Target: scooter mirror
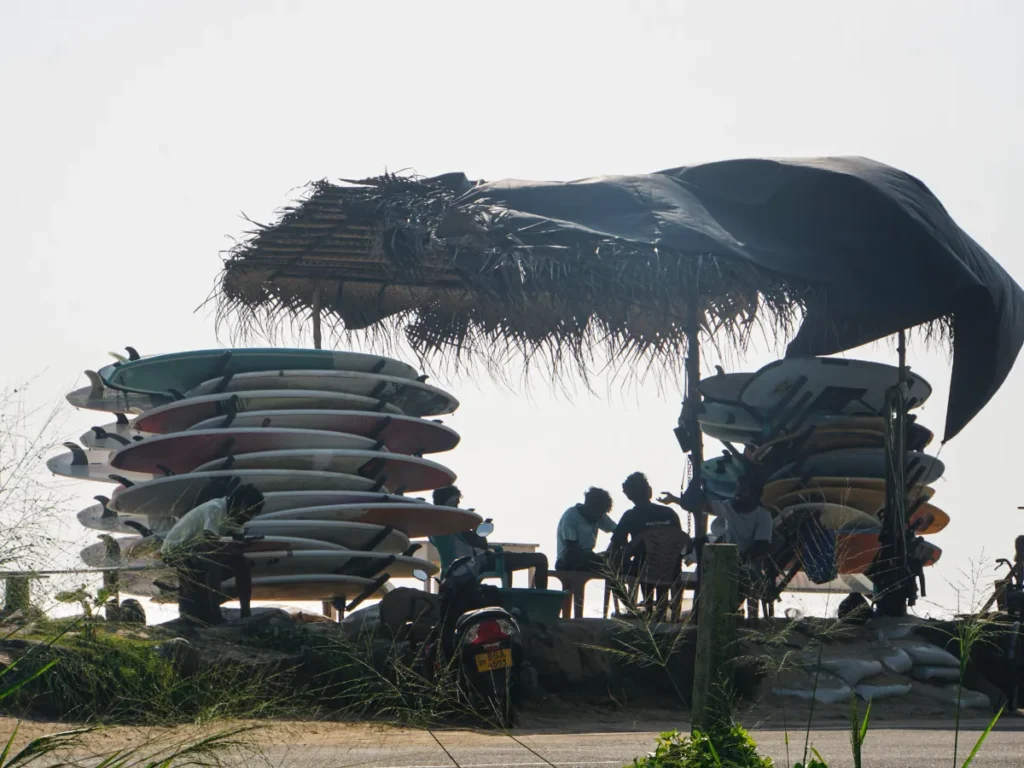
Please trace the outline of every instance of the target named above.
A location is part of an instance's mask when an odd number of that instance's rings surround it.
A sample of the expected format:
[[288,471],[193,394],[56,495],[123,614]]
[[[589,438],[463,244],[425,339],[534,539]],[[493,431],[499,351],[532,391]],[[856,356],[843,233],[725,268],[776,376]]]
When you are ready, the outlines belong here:
[[491,534],[494,530],[494,525],[489,521],[484,521],[477,527],[476,532],[477,535],[485,538]]
[[415,569],[412,574],[414,578],[422,582],[426,582],[429,578],[428,574],[424,571],[420,569]]

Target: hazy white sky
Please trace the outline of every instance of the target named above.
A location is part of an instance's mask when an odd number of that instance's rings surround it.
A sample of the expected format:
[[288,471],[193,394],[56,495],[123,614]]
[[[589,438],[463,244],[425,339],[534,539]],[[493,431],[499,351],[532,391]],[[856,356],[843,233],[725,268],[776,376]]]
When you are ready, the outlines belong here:
[[[324,177],[358,177],[407,167],[426,175],[461,169],[474,178],[571,178],[608,173],[640,172],[729,157],[861,154],[917,174],[941,198],[956,220],[1020,281],[1024,276],[1017,226],[1021,205],[1024,52],[1019,43],[1024,6],[1015,2],[796,3],[692,2],[345,3],[341,2],[0,2],[1,180],[3,379],[14,381],[43,372],[32,396],[45,401],[83,384],[80,372],[106,363],[106,351],[132,344],[144,353],[216,346],[212,316],[194,309],[208,296],[220,266],[219,252],[247,227],[240,213],[265,222],[305,182]],[[464,403],[449,423],[464,435],[461,447],[443,458],[459,473],[467,504],[496,519],[496,539],[539,542],[552,554],[556,519],[591,483],[608,487],[622,512],[621,480],[632,470],[646,470],[656,488],[678,488],[683,462],[671,431],[678,412],[678,390],[556,397],[539,387],[530,396],[498,392],[484,375],[443,381]],[[921,612],[956,602],[950,585],[973,557],[1009,554],[1015,534],[1024,533],[1016,438],[1024,424],[1017,398],[1023,377],[1019,365],[985,412],[940,453],[948,468],[935,501],[953,517],[949,528],[931,539],[945,550]],[[920,419],[940,434],[948,388],[948,362],[943,352],[911,349],[910,362],[936,389]],[[81,538],[73,516],[100,488],[82,484],[66,508],[67,536]],[[82,411],[68,418],[68,438],[105,417]],[[752,369],[773,358],[767,347],[744,361]],[[893,353],[882,344],[866,355],[889,361]]]

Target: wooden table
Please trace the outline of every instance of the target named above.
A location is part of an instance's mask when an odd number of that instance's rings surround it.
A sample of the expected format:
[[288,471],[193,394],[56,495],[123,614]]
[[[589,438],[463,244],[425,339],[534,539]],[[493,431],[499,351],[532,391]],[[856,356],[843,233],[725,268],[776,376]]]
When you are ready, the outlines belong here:
[[[412,556],[424,558],[440,568],[441,562],[439,553],[428,539],[418,539],[413,542],[424,545]],[[538,551],[540,545],[533,543],[496,542],[487,542],[494,547],[501,547],[504,551],[520,553],[534,553]],[[534,584],[536,568],[530,568],[528,572],[528,582],[531,588]],[[433,591],[433,582],[429,579],[424,587],[428,591]]]

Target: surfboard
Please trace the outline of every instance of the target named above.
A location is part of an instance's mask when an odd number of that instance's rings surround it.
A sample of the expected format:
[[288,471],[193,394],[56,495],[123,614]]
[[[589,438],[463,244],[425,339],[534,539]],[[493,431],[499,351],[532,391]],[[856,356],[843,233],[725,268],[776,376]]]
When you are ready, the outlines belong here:
[[825,429],[814,429],[808,433],[787,435],[777,438],[758,447],[753,454],[753,460],[766,463],[785,461],[787,463],[794,460],[794,455],[805,455],[849,448],[884,448],[885,440],[883,433],[869,430]]
[[254,519],[244,526],[247,535],[258,536],[286,536],[306,538],[342,545],[348,549],[365,550],[371,547],[374,552],[399,553],[405,551],[410,545],[408,536],[402,532],[382,526],[350,521],[300,520],[266,519],[262,516]]
[[193,508],[200,493],[226,484],[236,477],[242,484],[251,484],[264,492],[310,490],[360,491],[377,490],[378,483],[372,479],[339,473],[285,470],[224,470],[207,472],[197,472],[160,478],[129,487],[119,486],[112,495],[111,506],[120,513],[154,515],[160,517],[179,516]]
[[[844,449],[816,454],[784,467],[772,476],[771,480],[804,476],[872,477],[885,479],[885,451],[881,449]],[[939,459],[920,452],[909,451],[907,456],[906,469],[906,479],[922,484],[932,484],[943,475],[944,465]]]
[[799,571],[785,588],[784,592],[803,593],[828,594],[839,596],[844,596],[852,592],[869,596],[873,594],[874,588],[872,582],[865,576],[861,574],[844,574],[833,580],[822,584],[817,584],[811,581],[804,572]]
[[[272,410],[238,414],[230,424],[236,427],[270,427],[314,429],[369,436],[384,443],[385,447],[396,453],[413,454],[428,454],[450,450],[458,445],[460,438],[455,431],[439,422],[402,415],[372,413],[364,411],[324,410]],[[196,423],[188,431],[222,427],[226,417],[220,416]]]
[[153,395],[125,392],[108,388],[104,384],[98,373],[94,371],[86,371],[85,374],[90,381],[90,385],[73,391],[65,396],[67,401],[76,408],[112,413],[137,414],[166,404],[174,399],[171,395]]
[[450,414],[458,408],[459,403],[451,394],[427,384],[398,377],[349,371],[314,371],[279,370],[246,373],[210,379],[188,391],[187,398],[225,392],[272,390],[294,390],[327,391],[359,395],[376,400],[383,400],[394,405],[407,415],[424,417]]
[[417,378],[417,371],[411,366],[390,358],[354,352],[325,350],[273,348],[236,348],[213,350],[199,350],[153,356],[105,367],[98,372],[108,387],[163,394],[173,390],[183,393],[207,380],[227,375],[260,371],[289,370],[338,370],[377,373],[413,380]]
[[[361,594],[374,583],[374,579],[332,574],[305,574],[296,576],[278,576],[260,577],[252,579],[252,599],[256,601],[280,600],[301,601],[323,601],[338,598],[352,598]],[[222,591],[229,597],[237,597],[234,579],[230,579],[222,585]],[[379,598],[391,590],[390,584],[385,583],[371,596]]]
[[395,504],[434,507],[425,500],[413,497],[376,492],[324,490],[300,490],[298,491],[274,492],[264,494],[265,502],[261,517],[281,511],[312,507],[335,506],[358,504]]
[[[132,425],[135,431],[162,434],[184,430],[202,421],[239,412],[294,409],[351,410],[400,414],[399,409],[392,405],[357,395],[333,392],[320,392],[297,390],[262,390],[264,391],[222,393],[181,400],[156,408],[137,417]],[[229,424],[219,424],[223,428]]]
[[403,532],[412,538],[447,535],[474,530],[483,519],[475,513],[466,510],[416,503],[410,504],[385,503],[381,504],[353,504],[298,508],[262,514],[258,521],[279,520],[331,520],[360,522],[388,526]]
[[126,419],[122,421],[117,421],[101,426],[94,426],[80,436],[79,441],[84,447],[100,450],[115,451],[133,442],[137,442],[150,436],[149,433],[140,433],[133,429],[133,420]]
[[[762,494],[762,504],[772,504],[781,496],[804,487],[816,488],[864,489],[885,492],[885,480],[880,478],[834,477],[809,477],[805,484],[798,478],[789,478],[773,481],[765,485]],[[934,488],[921,484],[910,487],[909,494],[911,498],[922,495],[929,499],[935,494]]]
[[277,450],[310,449],[332,449],[371,450],[377,443],[370,438],[338,432],[301,429],[265,428],[233,428],[182,432],[153,436],[122,448],[109,457],[109,464],[118,470],[166,474],[165,469],[175,474],[189,472],[206,463],[224,459],[231,455]]
[[[104,568],[132,567],[137,568],[157,568],[169,570],[159,559],[163,536],[142,537],[135,535],[115,539],[120,553],[115,556],[109,552],[105,542],[99,542],[87,546],[81,550],[80,555],[83,562],[89,567]],[[287,536],[267,536],[258,540],[245,543],[245,554],[271,552],[278,553],[288,551],[319,551],[330,550],[335,552],[344,553],[348,551],[347,547],[326,541]],[[228,543],[233,540],[227,537],[223,542]]]
[[70,450],[47,459],[46,466],[55,475],[77,480],[85,480],[112,483],[121,482],[110,475],[118,475],[134,483],[146,482],[153,479],[153,473],[129,471],[120,472],[109,464],[110,452],[92,449],[84,449],[72,443],[64,443]]
[[[886,391],[898,383],[900,373],[896,367],[868,361],[821,357],[793,357],[771,363],[759,370],[742,388],[739,399],[742,404],[766,413],[777,407],[796,387],[800,390],[789,402],[791,406],[803,401],[803,409],[831,413],[880,415],[884,413]],[[909,408],[916,408],[923,404],[931,394],[931,386],[922,377],[910,372],[907,379]]]
[[805,515],[813,515],[824,529],[834,531],[871,531],[880,529],[880,524],[877,518],[853,507],[834,503],[810,502],[802,502],[782,509],[776,521],[777,525],[794,516]]
[[387,452],[364,450],[302,449],[296,450],[277,450],[255,453],[233,454],[227,459],[218,459],[199,465],[195,471],[204,472],[230,468],[225,463],[230,463],[230,467],[242,470],[276,469],[341,473],[379,479],[391,489],[409,491],[431,490],[451,485],[456,477],[455,473],[439,464],[426,459]]
[[[885,494],[883,490],[843,487],[832,487],[820,488],[814,487],[791,491],[778,497],[771,506],[781,509],[797,504],[812,502],[836,503],[855,508],[879,519],[885,504]],[[912,514],[909,522],[918,535],[938,533],[949,524],[949,516],[943,510],[923,500]],[[913,507],[924,494],[912,492],[908,498],[909,505]]]
[[293,551],[261,552],[246,556],[246,560],[251,564],[253,577],[325,573],[334,573],[372,578],[387,572],[392,578],[411,578],[414,570],[420,570],[432,576],[440,570],[437,566],[423,559],[375,552],[360,552],[348,550],[334,551]]
[[698,422],[701,426],[702,430],[709,434],[708,428],[720,427],[735,432],[749,433],[752,438],[760,434],[764,426],[763,417],[759,414],[753,414],[739,406],[715,402],[704,403],[704,412],[698,416]]
[[698,390],[706,401],[729,404],[735,404],[739,403],[740,392],[747,383],[755,374],[747,372],[739,373],[721,373],[702,379],[698,385]]

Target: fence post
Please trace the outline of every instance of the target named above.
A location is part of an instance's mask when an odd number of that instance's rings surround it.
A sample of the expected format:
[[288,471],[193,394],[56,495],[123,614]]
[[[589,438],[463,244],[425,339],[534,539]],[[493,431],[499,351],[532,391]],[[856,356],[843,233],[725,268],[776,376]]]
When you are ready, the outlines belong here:
[[732,659],[735,653],[736,619],[738,603],[738,577],[739,561],[737,546],[730,544],[711,544],[703,546],[701,584],[698,626],[692,701],[691,729],[706,732],[717,722],[727,722],[729,717],[732,675]]
[[27,611],[31,606],[31,576],[24,574],[14,575],[10,574],[5,577],[5,597],[4,614],[8,615]]

